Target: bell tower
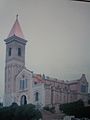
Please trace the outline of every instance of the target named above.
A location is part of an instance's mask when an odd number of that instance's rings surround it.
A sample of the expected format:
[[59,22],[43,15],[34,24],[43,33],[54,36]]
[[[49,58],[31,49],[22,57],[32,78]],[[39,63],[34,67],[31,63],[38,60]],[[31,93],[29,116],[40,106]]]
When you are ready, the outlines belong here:
[[15,82],[15,78],[18,73],[25,67],[25,46],[27,41],[25,39],[18,20],[18,16],[17,14],[15,22],[7,38],[7,39],[4,40],[6,44],[6,54],[5,69],[5,97],[4,102],[5,106],[9,106],[10,105],[15,101],[15,96],[14,98],[16,89]]

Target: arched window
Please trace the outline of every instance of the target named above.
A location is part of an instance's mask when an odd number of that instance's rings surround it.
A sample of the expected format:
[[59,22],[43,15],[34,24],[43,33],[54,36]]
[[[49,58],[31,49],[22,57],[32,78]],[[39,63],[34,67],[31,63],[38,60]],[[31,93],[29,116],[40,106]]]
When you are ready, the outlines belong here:
[[85,93],[86,91],[86,85],[81,85],[81,92]]
[[27,104],[27,100],[25,95],[21,96],[21,98],[20,105],[24,105]]
[[11,56],[11,54],[12,48],[9,48],[9,50],[8,55]]
[[21,56],[21,48],[18,48],[18,56]]
[[37,91],[35,94],[35,101],[38,101],[39,99],[39,93]]

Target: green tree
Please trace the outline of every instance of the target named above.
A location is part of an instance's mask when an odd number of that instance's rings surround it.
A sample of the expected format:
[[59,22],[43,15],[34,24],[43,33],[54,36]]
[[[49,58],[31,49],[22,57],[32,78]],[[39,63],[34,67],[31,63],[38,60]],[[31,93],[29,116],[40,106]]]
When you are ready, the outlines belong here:
[[19,106],[15,103],[14,103],[9,107],[5,107],[0,109],[0,120],[7,120],[5,119],[12,120],[40,120],[38,119],[42,118],[42,116],[41,112],[37,109],[36,109],[35,105],[30,104],[21,106]]
[[3,106],[3,103],[0,103],[0,108],[4,107]]
[[60,110],[64,112],[65,114],[70,115],[74,115],[76,117],[83,117],[84,115],[84,104],[82,100],[80,100],[75,102],[69,103],[68,103],[60,105]]

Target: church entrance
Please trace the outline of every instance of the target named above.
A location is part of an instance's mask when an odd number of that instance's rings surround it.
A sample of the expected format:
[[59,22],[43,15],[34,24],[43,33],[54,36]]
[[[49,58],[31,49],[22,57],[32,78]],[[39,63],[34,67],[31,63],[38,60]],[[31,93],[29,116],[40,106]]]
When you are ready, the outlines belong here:
[[21,98],[20,105],[24,105],[27,104],[27,99],[25,95],[22,95]]

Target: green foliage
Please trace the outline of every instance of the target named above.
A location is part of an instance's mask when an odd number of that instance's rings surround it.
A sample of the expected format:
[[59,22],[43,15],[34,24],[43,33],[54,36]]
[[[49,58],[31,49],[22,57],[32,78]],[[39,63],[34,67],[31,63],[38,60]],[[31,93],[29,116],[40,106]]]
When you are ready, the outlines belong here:
[[13,102],[11,106],[12,107],[18,107],[18,104],[14,102]]
[[3,103],[0,103],[0,108],[4,107],[3,106]]
[[60,105],[60,110],[64,112],[65,114],[70,115],[74,115],[76,117],[80,118],[85,117],[90,118],[90,106],[86,107],[84,105],[83,101],[79,100],[79,101],[71,103],[64,104]]
[[54,106],[52,107],[46,106],[44,107],[43,108],[43,109],[48,111],[52,113],[55,113],[55,107]]
[[54,106],[50,108],[50,112],[53,113],[55,113],[55,107]]
[[40,120],[38,119],[42,118],[41,112],[38,110],[36,110],[34,105],[30,104],[21,106],[17,106],[17,104],[13,103],[15,104],[13,104],[9,107],[5,107],[1,109],[0,110],[0,120],[7,120],[5,119],[12,120]]
[[88,104],[90,104],[90,100],[88,100]]
[[43,106],[43,109],[49,111],[50,110],[49,106],[45,106],[44,108]]

